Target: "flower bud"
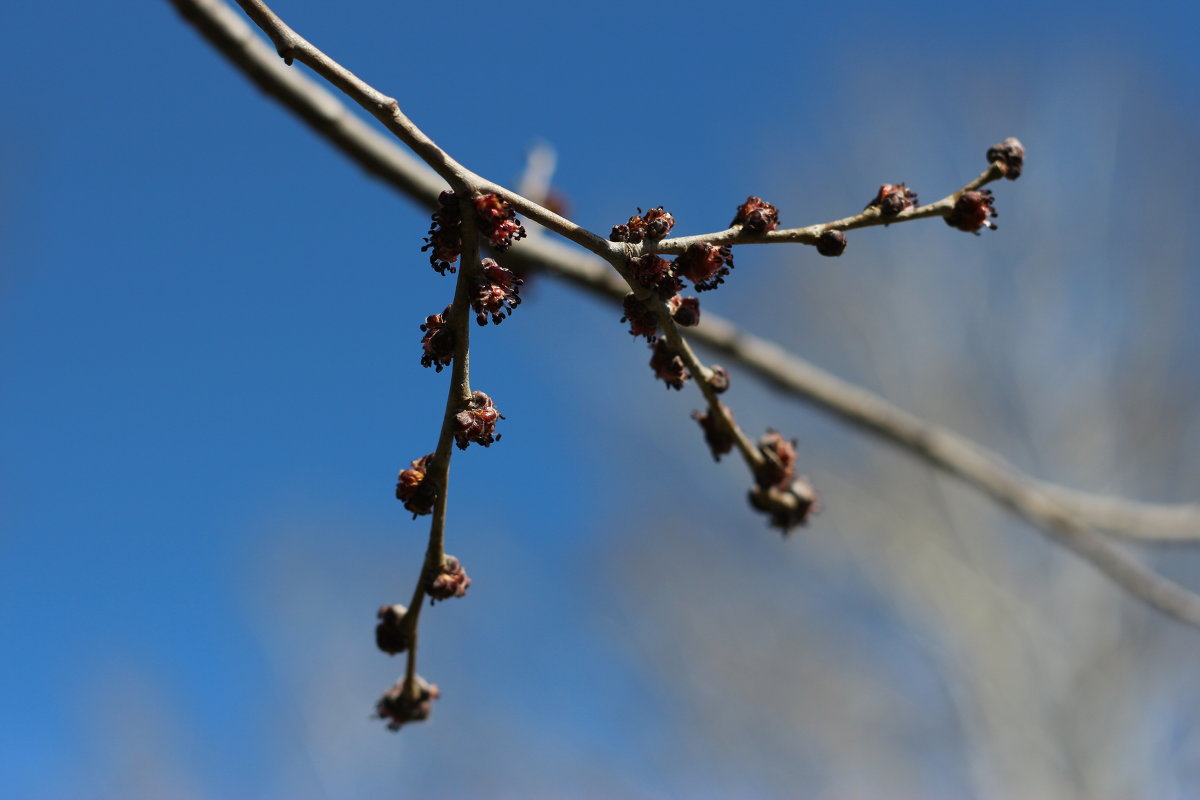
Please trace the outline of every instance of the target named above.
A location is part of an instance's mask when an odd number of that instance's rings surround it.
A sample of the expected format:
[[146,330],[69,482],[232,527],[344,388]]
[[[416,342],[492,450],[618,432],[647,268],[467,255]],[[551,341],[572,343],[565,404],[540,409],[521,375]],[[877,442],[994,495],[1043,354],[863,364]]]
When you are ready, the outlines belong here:
[[492,246],[499,250],[507,249],[515,241],[526,237],[526,231],[517,219],[515,210],[505,201],[496,194],[485,194],[475,198],[474,202],[479,228]]
[[725,277],[733,266],[733,254],[731,248],[707,243],[696,243],[689,246],[674,262],[674,271],[676,275],[687,278],[692,281],[697,291],[705,291],[714,289],[723,282]]
[[952,210],[945,218],[947,224],[960,230],[978,234],[981,227],[989,227],[995,230],[997,226],[988,219],[999,215],[993,207],[993,198],[991,190],[965,191],[957,200]]
[[867,204],[868,208],[873,207],[878,208],[882,216],[893,216],[903,211],[916,206],[918,199],[916,193],[909,189],[902,183],[898,185],[886,184],[881,186],[875,198]]
[[409,722],[422,721],[431,715],[433,701],[439,698],[440,692],[437,686],[429,683],[419,676],[415,676],[415,698],[406,694],[404,680],[399,681],[377,701],[375,712],[377,718],[387,720],[388,730],[396,731]]
[[1025,155],[1025,151],[1020,141],[1014,137],[1009,137],[994,145],[987,151],[986,158],[989,163],[999,162],[1003,165],[1005,177],[1010,180],[1016,180],[1022,172]]
[[818,238],[816,245],[817,252],[822,256],[833,257],[840,256],[845,250],[847,246],[847,238],[841,231],[835,230],[825,230]]
[[471,397],[462,409],[456,413],[454,425],[454,436],[458,447],[465,450],[472,441],[487,448],[501,436],[494,434],[496,422],[504,418],[495,407],[491,398],[483,391],[473,391]]
[[754,196],[750,196],[745,203],[738,207],[736,214],[730,224],[731,227],[741,225],[745,231],[756,234],[762,234],[777,228],[779,224],[778,211],[775,206]]
[[440,571],[434,575],[426,577],[425,592],[431,599],[431,604],[454,597],[463,597],[471,584],[471,580],[467,575],[459,560],[453,556],[444,555]]
[[519,287],[524,283],[523,279],[517,277],[509,270],[490,258],[486,258],[481,261],[480,268],[476,276],[476,285],[472,305],[478,324],[482,326],[487,324],[488,314],[494,324],[498,324],[520,304]]
[[376,628],[376,642],[379,649],[385,653],[393,655],[407,651],[411,645],[410,633],[404,624],[404,620],[407,610],[405,606],[397,604],[381,606],[377,613],[377,617],[380,621]]
[[670,388],[681,390],[690,376],[680,356],[675,353],[663,339],[658,339],[653,346],[653,353],[649,363],[657,378],[663,381]]
[[455,339],[452,329],[447,326],[448,318],[452,307],[448,306],[442,313],[428,316],[425,323],[420,326],[421,330],[425,332],[422,341],[423,353],[421,359],[422,366],[427,367],[434,366],[436,371],[440,372],[444,367],[452,362],[454,353]]
[[435,454],[431,453],[412,462],[409,467],[399,472],[395,493],[397,499],[403,501],[406,509],[413,513],[414,520],[418,515],[431,514],[437,495],[436,488],[427,476],[429,465]]

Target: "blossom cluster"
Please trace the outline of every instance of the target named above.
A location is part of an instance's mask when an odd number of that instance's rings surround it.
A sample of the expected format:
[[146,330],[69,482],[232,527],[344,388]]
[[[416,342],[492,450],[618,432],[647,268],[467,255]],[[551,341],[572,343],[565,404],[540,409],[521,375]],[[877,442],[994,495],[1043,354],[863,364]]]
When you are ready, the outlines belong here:
[[430,453],[414,461],[399,473],[395,492],[396,498],[404,503],[404,507],[413,514],[414,519],[419,515],[431,514],[437,497],[437,489],[427,474],[434,454]]
[[[436,271],[443,275],[456,272],[454,264],[462,254],[462,216],[458,198],[455,192],[448,190],[439,194],[438,209],[433,213],[431,226],[421,251],[430,251],[430,263]],[[472,199],[479,231],[493,248],[502,251],[527,235],[511,206],[496,194],[482,194]]]
[[763,460],[755,475],[755,485],[750,489],[749,498],[751,506],[769,516],[771,526],[779,528],[786,534],[793,527],[806,524],[812,514],[818,510],[817,495],[807,478],[795,474],[796,457],[795,440],[785,440],[777,431],[769,430],[757,443]]
[[497,421],[504,418],[486,393],[476,390],[456,414],[454,422],[454,436],[457,446],[461,449],[466,449],[471,442],[487,447],[501,437],[494,433]]
[[610,234],[610,240],[616,242],[640,243],[645,240],[656,240],[665,237],[675,225],[674,217],[661,206],[651,209],[643,214],[641,208],[638,208],[638,215],[631,216],[626,224],[614,226]]

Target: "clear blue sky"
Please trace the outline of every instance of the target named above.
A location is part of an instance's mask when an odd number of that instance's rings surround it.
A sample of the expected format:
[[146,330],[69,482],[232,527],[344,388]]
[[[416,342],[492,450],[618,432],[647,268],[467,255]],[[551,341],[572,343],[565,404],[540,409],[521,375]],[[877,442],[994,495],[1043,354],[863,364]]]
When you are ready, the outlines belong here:
[[[651,692],[638,655],[615,642],[626,623],[598,562],[614,557],[602,542],[658,503],[647,481],[662,479],[675,502],[689,491],[735,494],[721,520],[777,548],[741,502],[733,467],[710,465],[685,415],[697,402],[656,387],[612,309],[541,280],[509,322],[477,334],[474,380],[507,415],[500,444],[456,457],[449,544],[476,580],[469,596],[429,613],[422,669],[445,690],[434,724],[390,737],[367,714],[402,665],[372,650],[373,608],[407,597],[426,534],[390,496],[396,470],[432,448],[446,380],[418,366],[420,324],[452,291],[418,252],[428,217],[370,179],[254,90],[163,3],[7,4],[0,139],[0,784],[6,797],[382,797],[403,779],[421,796],[477,796],[489,784],[540,797],[569,782],[599,796],[753,796],[753,776],[705,789],[661,764],[646,745],[667,734],[670,698]],[[1186,3],[1043,3],[853,3],[814,10],[792,3],[463,4],[451,21],[438,4],[295,2],[274,6],[300,32],[399,100],[409,115],[463,163],[499,181],[515,181],[530,143],[548,140],[559,152],[557,179],[581,223],[602,231],[639,207],[666,204],[687,233],[720,227],[746,194],[789,198],[784,222],[797,225],[855,212],[881,181],[906,180],[931,200],[980,171],[985,147],[1008,134],[1027,139],[1032,173],[1053,162],[1057,175],[1087,174],[1098,108],[1114,98],[1118,134],[1141,142],[1152,119],[1172,119],[1194,132],[1200,117],[1200,16]],[[1021,202],[1039,183],[1000,185],[1000,232],[952,246],[1021,251]],[[767,263],[748,257],[731,278],[747,287],[712,303],[733,316],[753,308],[752,290],[771,291]],[[1113,175],[1133,174],[1148,154],[1117,147]],[[928,227],[898,235],[915,248],[948,232]],[[816,343],[814,355],[833,363],[839,345]],[[851,247],[839,269],[868,270]],[[751,318],[751,327],[770,334],[781,322]],[[1160,213],[1189,226],[1190,207]]]

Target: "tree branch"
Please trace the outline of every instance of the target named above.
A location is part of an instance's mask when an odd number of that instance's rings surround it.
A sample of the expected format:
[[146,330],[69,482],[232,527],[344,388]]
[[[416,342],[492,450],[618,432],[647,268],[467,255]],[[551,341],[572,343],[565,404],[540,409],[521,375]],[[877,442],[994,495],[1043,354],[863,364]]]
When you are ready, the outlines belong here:
[[1005,176],[1005,170],[1001,164],[993,163],[984,172],[960,189],[933,203],[904,210],[892,215],[884,215],[878,207],[869,207],[858,214],[838,220],[792,229],[778,229],[757,235],[738,225],[713,233],[670,238],[644,244],[645,252],[675,254],[684,252],[689,246],[699,243],[726,245],[789,243],[817,244],[822,233],[828,230],[842,231],[904,222],[935,217],[946,217],[951,213],[959,197],[966,192],[976,190]]
[[[1193,624],[1200,624],[1200,598],[1156,575],[1090,528],[1097,527],[1144,541],[1200,541],[1200,506],[1147,504],[1067,489],[1027,476],[981,445],[919,419],[871,393],[827,373],[767,341],[754,337],[707,313],[691,335],[749,369],[766,382],[883,439],[965,481],[1028,520],[1088,560],[1128,590],[1167,613]],[[243,21],[218,0],[171,0],[181,14],[266,92],[273,95],[372,174],[430,208],[442,186],[438,179],[401,149],[354,117],[338,100],[310,80],[283,67]],[[823,229],[846,230],[947,214],[959,194],[1000,177],[994,165],[961,190],[934,203],[884,218],[873,209],[839,221],[748,237],[735,228],[707,236],[666,239],[654,245],[657,252],[680,252],[693,241],[729,241],[739,244],[779,241],[813,243]],[[513,249],[507,256],[512,262],[544,270],[590,290],[620,300],[626,292],[600,262],[542,238]],[[487,191],[494,192],[535,221],[609,260],[615,255],[613,245],[523,197],[465,171]],[[367,93],[355,99],[391,129],[402,115],[392,99]],[[311,45],[265,19],[278,36],[276,46],[300,60]],[[350,90],[360,91],[358,78],[331,62]],[[262,3],[242,3],[259,9]]]

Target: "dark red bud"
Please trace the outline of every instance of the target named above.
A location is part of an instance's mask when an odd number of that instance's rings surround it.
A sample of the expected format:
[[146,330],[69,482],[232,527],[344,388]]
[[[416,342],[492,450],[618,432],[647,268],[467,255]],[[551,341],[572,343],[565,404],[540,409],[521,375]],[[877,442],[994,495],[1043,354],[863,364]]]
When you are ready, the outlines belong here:
[[745,231],[757,234],[765,233],[777,228],[779,224],[778,211],[775,206],[755,196],[750,196],[745,203],[739,206],[730,226],[741,225]]
[[673,318],[677,324],[683,327],[691,327],[697,325],[700,320],[700,304],[698,298],[680,298],[677,294],[670,302]]
[[437,489],[427,477],[428,467],[435,454],[431,453],[412,462],[409,467],[399,472],[395,493],[397,499],[403,501],[406,509],[412,513],[414,519],[419,515],[431,514],[437,495]]
[[411,645],[411,638],[404,624],[404,620],[407,610],[404,606],[398,605],[381,606],[377,613],[377,617],[380,621],[376,628],[376,642],[379,649],[389,655],[393,655],[407,651]]
[[978,234],[981,228],[986,226],[995,230],[997,226],[988,219],[999,215],[993,206],[993,198],[991,190],[966,191],[959,197],[950,213],[944,218],[947,224],[957,229]]
[[887,184],[881,186],[876,196],[866,207],[878,207],[882,216],[893,216],[909,208],[916,207],[918,200],[916,193],[909,189],[902,183],[897,185]]
[[653,353],[649,363],[657,378],[664,381],[668,389],[673,388],[680,391],[690,376],[680,356],[677,355],[663,339],[659,339],[653,346]]
[[831,257],[836,257],[841,255],[845,250],[847,246],[847,238],[841,231],[833,230],[826,230],[819,236],[816,246],[818,253],[824,256]]

